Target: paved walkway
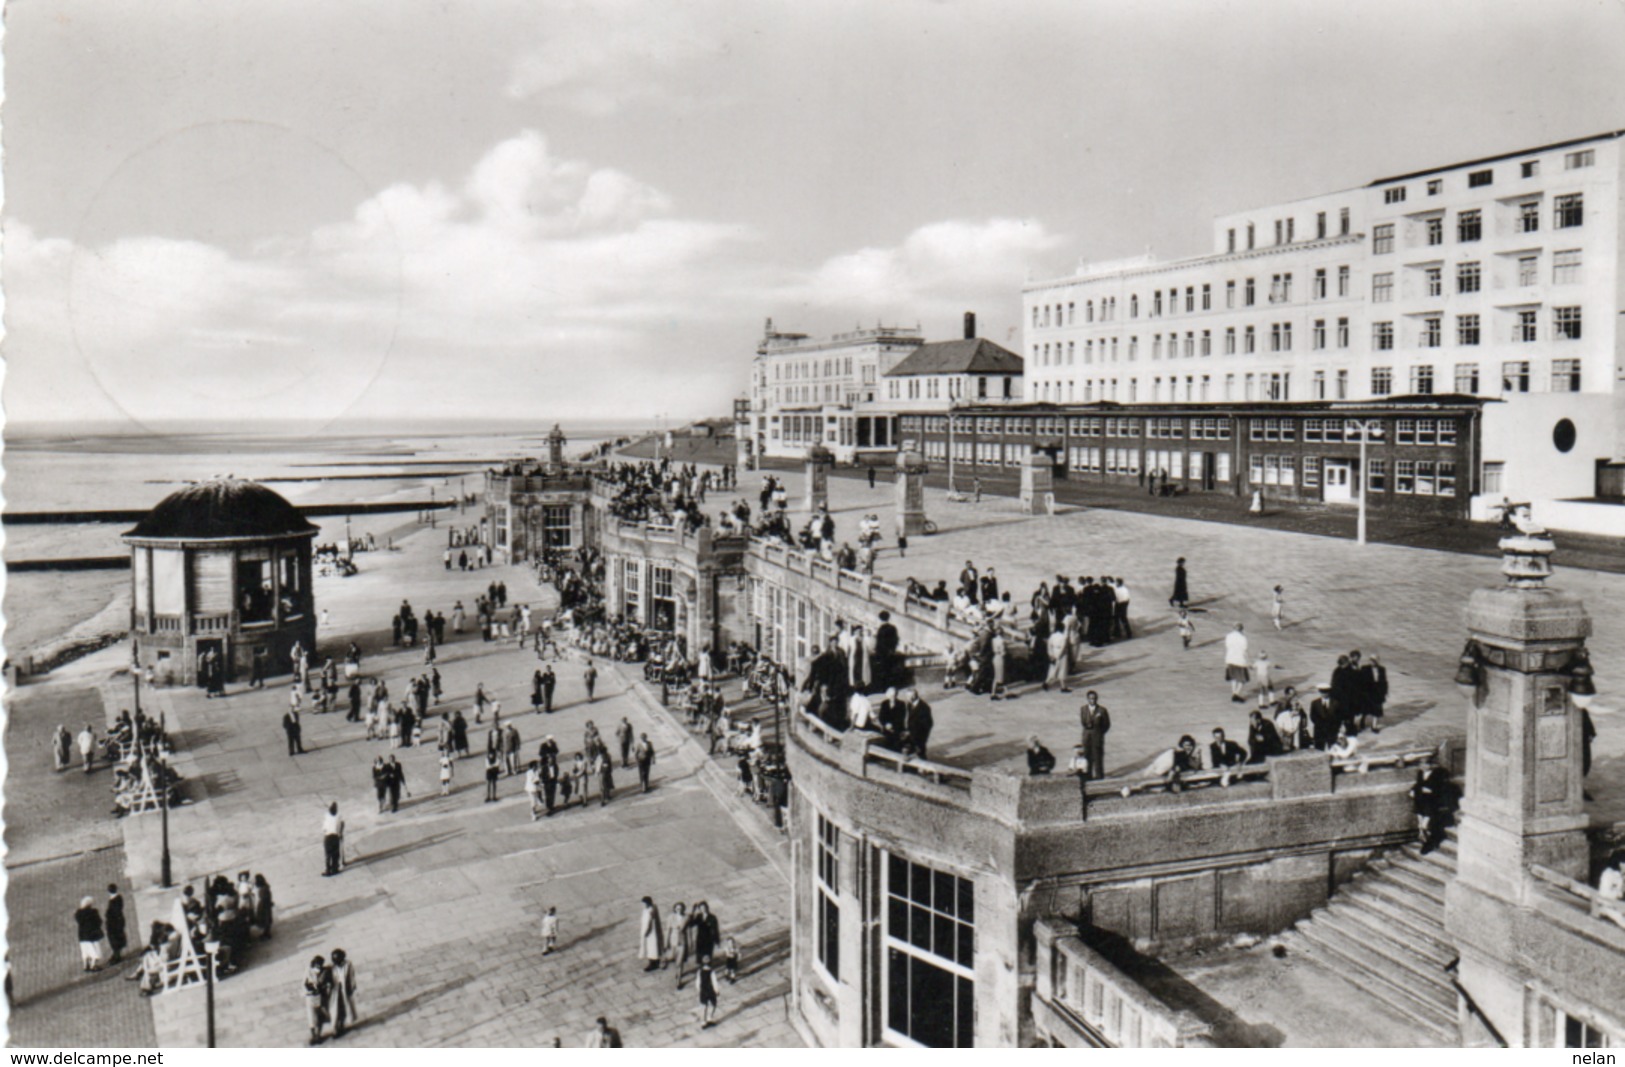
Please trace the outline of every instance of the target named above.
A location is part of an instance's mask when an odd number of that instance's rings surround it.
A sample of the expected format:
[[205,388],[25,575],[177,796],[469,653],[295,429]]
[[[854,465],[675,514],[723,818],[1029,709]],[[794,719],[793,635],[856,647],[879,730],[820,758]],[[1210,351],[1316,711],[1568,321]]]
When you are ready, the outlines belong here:
[[[799,1045],[786,1015],[788,934],[785,881],[697,778],[698,755],[678,748],[683,737],[611,668],[601,674],[596,703],[586,705],[579,661],[560,662],[556,712],[545,721],[527,710],[535,654],[465,634],[439,649],[447,703],[471,716],[472,688],[481,681],[516,719],[528,754],[550,732],[567,756],[579,750],[587,718],[608,735],[624,715],[660,752],[652,793],[639,794],[633,770],[617,775],[617,799],[532,822],[518,777],[503,779],[499,804],[484,804],[481,759],[462,761],[453,795],[438,797],[433,748],[399,750],[413,794],[396,814],[377,814],[368,767],[386,747],[337,714],[305,717],[306,755],[289,758],[280,725],[286,685],[209,701],[193,690],[167,689],[146,699],[166,709],[196,801],[171,813],[175,891],[158,890],[159,821],[150,817],[125,822],[136,905],[143,915],[167,914],[179,886],[246,869],[267,874],[279,906],[274,938],[254,947],[244,968],[218,989],[218,1042],[223,1046],[290,1046],[306,1039],[299,985],[310,956],[343,946],[357,963],[363,1024],[342,1043],[397,1046],[579,1044],[598,1014],[608,1015],[629,1045]],[[397,695],[422,667],[422,652],[388,649],[388,619],[404,593],[417,611],[448,610],[459,596],[467,607],[492,579],[507,582],[511,601],[546,599],[521,567],[447,573],[439,562],[445,529],[397,532],[397,552],[368,554],[357,577],[319,579],[317,601],[331,613],[322,651],[339,654],[353,635],[361,635],[366,673],[383,673]],[[723,987],[719,1026],[701,1031],[693,979],[679,992],[673,973],[644,974],[635,956],[640,896],[653,895],[665,914],[675,900],[708,900],[743,952],[740,983]],[[201,1045],[205,1030],[202,989],[192,988],[141,1001],[131,983],[106,983],[130,1005],[151,1006],[158,1044]],[[320,822],[325,804],[336,799],[348,823],[347,868],[338,878],[321,878]],[[74,1019],[51,1007],[36,1032],[40,1041],[83,1042]],[[558,907],[562,950],[544,959],[536,927],[547,906]],[[472,746],[482,748],[484,727],[473,726]]]

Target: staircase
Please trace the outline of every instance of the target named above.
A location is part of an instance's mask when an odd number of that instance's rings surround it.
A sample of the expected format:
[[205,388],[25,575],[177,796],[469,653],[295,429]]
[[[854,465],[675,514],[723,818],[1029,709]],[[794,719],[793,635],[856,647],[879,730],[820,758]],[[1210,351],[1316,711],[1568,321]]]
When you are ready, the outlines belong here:
[[1458,1036],[1457,995],[1446,969],[1458,956],[1444,932],[1444,898],[1446,882],[1455,876],[1457,856],[1454,830],[1439,849],[1424,856],[1415,843],[1374,860],[1335,893],[1328,903],[1301,920],[1278,940],[1290,950],[1307,956],[1356,985],[1402,1015],[1452,1040]]

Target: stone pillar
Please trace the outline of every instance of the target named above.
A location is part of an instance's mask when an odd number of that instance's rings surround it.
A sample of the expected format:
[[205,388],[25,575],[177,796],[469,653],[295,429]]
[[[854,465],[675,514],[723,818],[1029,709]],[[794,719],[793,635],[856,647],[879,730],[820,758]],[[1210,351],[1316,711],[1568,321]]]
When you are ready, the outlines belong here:
[[736,447],[736,453],[735,464],[737,472],[741,474],[751,469],[751,452],[750,423],[737,423],[735,427]]
[[807,484],[804,509],[811,513],[825,510],[828,505],[828,472],[834,461],[833,454],[824,446],[815,444],[806,452],[805,467]]
[[926,532],[927,526],[923,493],[925,477],[930,468],[918,451],[904,450],[899,452],[896,462],[895,495],[896,531],[898,536],[913,537]]
[[564,457],[563,450],[566,443],[566,438],[559,425],[555,424],[548,436],[548,465],[550,469],[557,471],[564,467]]
[[1459,817],[1458,872],[1446,891],[1446,930],[1460,951],[1459,981],[1510,1044],[1521,1047],[1532,1039],[1525,1030],[1527,986],[1534,978],[1518,920],[1541,894],[1527,868],[1537,864],[1582,881],[1590,874],[1583,808],[1581,715],[1569,692],[1572,668],[1586,662],[1585,639],[1591,632],[1591,619],[1579,599],[1545,587],[1553,542],[1542,533],[1505,537],[1501,542],[1507,586],[1475,590],[1464,613],[1471,637],[1457,680],[1468,697],[1465,790]]
[[1023,514],[1052,514],[1054,509],[1053,492],[1053,461],[1046,453],[1035,450],[1026,457],[1021,468],[1020,505]]

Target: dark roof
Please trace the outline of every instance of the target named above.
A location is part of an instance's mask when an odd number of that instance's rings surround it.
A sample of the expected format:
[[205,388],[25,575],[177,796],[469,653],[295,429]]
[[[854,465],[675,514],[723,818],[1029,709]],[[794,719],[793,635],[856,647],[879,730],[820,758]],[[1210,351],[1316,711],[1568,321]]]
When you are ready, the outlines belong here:
[[1625,130],[1602,133],[1479,158],[1378,179],[1367,184],[1368,188],[1411,179],[1444,171],[1479,165],[1571,147],[1587,143],[1619,138],[1625,135]]
[[1020,356],[992,342],[979,338],[927,343],[917,348],[888,372],[886,376],[905,376],[929,374],[971,373],[1020,374],[1025,366]]
[[256,483],[234,479],[220,479],[189,486],[172,494],[161,502],[123,536],[137,538],[200,540],[234,538],[264,538],[315,533],[318,528],[308,521],[301,512],[275,491]]

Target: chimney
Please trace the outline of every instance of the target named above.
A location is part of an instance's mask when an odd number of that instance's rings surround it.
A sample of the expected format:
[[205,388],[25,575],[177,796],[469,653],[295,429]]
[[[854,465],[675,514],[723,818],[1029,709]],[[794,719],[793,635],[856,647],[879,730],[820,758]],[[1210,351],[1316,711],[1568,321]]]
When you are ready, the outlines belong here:
[[974,312],[966,311],[963,317],[963,335],[965,340],[972,340],[976,338],[976,316]]

